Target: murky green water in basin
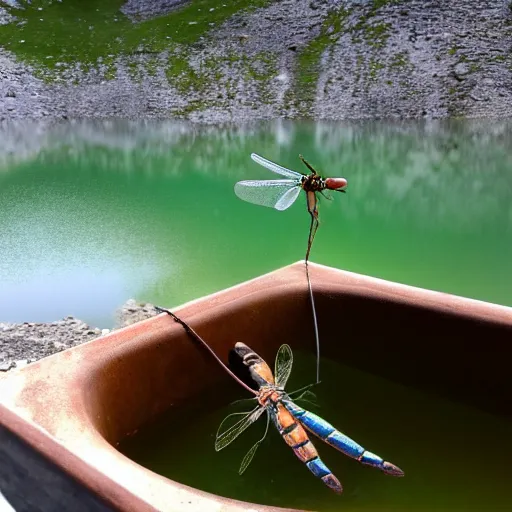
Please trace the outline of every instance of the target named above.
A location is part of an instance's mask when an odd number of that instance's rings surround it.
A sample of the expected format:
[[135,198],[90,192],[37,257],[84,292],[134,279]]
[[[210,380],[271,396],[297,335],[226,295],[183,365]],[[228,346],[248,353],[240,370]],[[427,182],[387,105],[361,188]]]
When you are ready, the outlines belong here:
[[[318,406],[302,405],[323,417],[371,451],[400,466],[405,472],[405,478],[393,478],[376,469],[363,466],[312,437],[322,459],[343,484],[345,492],[339,497],[312,475],[296,457],[271,424],[268,436],[245,473],[239,477],[238,469],[245,452],[262,436],[265,426],[264,417],[220,453],[214,451],[215,432],[224,416],[236,410],[244,410],[233,406],[205,412],[198,403],[185,411],[175,410],[121,445],[121,451],[134,460],[156,472],[188,485],[220,495],[257,503],[311,510],[338,511],[412,512],[417,511],[470,511],[489,512],[510,510],[512,503],[510,492],[510,461],[512,457],[512,422],[423,392],[417,391],[324,359],[322,366],[322,384],[316,389]],[[299,388],[310,375],[315,358],[297,352],[288,390]]]
[[59,125],[47,130],[32,124],[3,126],[0,141],[0,321],[47,321],[73,314],[101,327],[111,325],[113,310],[130,297],[170,306],[210,293],[304,258],[309,219],[302,196],[290,210],[282,212],[242,202],[233,193],[233,184],[240,179],[271,179],[275,176],[249,159],[253,151],[300,170],[299,152],[328,176],[345,176],[349,181],[348,193],[320,203],[321,224],[311,256],[312,261],[388,279],[512,306],[512,122],[399,123],[267,123],[244,128],[207,128],[169,122],[109,122]]

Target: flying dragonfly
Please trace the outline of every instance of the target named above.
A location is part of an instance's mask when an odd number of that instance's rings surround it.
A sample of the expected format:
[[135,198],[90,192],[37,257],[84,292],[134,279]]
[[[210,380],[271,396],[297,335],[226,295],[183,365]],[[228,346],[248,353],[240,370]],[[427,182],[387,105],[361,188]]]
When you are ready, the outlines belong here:
[[325,193],[328,190],[345,193],[348,183],[345,178],[322,178],[312,166],[300,154],[299,157],[309,170],[311,174],[303,174],[281,166],[252,152],[251,157],[254,161],[275,173],[288,179],[270,180],[249,180],[236,182],[234,189],[235,194],[240,198],[251,203],[274,208],[280,211],[285,210],[293,204],[303,189],[306,194],[307,208],[311,218],[305,262],[307,280],[313,318],[317,354],[316,371],[316,382],[320,382],[320,345],[316,312],[309,272],[308,264],[311,247],[319,225],[318,214],[318,199],[317,192],[330,199]]
[[[252,411],[245,413],[234,413],[226,417],[220,425],[216,436],[215,449],[219,451],[229,445],[266,411],[267,415],[267,425],[263,437],[252,446],[243,459],[239,471],[240,475],[245,471],[253,458],[258,447],[266,437],[271,419],[284,440],[292,449],[296,455],[316,477],[320,478],[327,486],[337,493],[342,493],[342,486],[338,480],[321,460],[316,449],[305,431],[309,431],[334,448],[364,464],[375,467],[388,474],[399,477],[404,475],[403,471],[395,465],[368,451],[318,416],[298,406],[292,398],[293,393],[284,392],[284,388],[290,375],[293,363],[293,355],[290,347],[285,344],[279,348],[276,358],[274,375],[265,361],[245,344],[238,342],[233,350],[248,370],[251,377],[259,387],[258,393],[255,399],[258,404]],[[236,415],[242,415],[241,419],[229,427],[224,429],[224,424]],[[309,390],[306,389],[296,400],[302,399]]]
[[348,184],[346,178],[322,178],[312,166],[300,154],[299,157],[309,170],[311,174],[303,174],[281,166],[252,152],[251,159],[275,173],[288,179],[270,180],[252,180],[240,181],[235,184],[234,190],[236,195],[243,200],[255,204],[274,208],[280,211],[286,210],[294,203],[302,190],[306,192],[307,206],[311,219],[306,256],[306,261],[308,261],[311,248],[319,223],[317,205],[318,201],[317,192],[327,197],[323,191],[330,190],[344,193]]

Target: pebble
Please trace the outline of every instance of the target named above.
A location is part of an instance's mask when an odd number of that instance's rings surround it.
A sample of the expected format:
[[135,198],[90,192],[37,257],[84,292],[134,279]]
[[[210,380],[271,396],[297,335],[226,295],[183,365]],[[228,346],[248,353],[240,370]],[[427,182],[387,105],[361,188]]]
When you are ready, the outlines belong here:
[[0,371],[3,372],[9,371],[11,369],[15,367],[15,363],[11,361],[6,361],[4,362],[0,362]]
[[468,74],[470,73],[470,69],[468,65],[464,62],[460,62],[455,65],[454,69],[454,73],[457,79],[461,81],[465,79]]

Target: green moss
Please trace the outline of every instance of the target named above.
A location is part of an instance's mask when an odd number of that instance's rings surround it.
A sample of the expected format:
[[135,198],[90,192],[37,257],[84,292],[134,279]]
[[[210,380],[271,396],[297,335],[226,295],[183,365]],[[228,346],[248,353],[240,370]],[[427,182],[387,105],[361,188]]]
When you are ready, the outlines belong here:
[[165,72],[167,78],[170,84],[176,88],[182,94],[186,94],[194,91],[199,92],[203,92],[211,82],[211,76],[209,67],[210,61],[201,62],[198,69],[193,68],[190,64],[188,58],[184,55],[174,53],[169,55],[168,62]]
[[151,76],[156,76],[161,65],[159,59],[156,57],[151,57],[146,64],[146,69],[147,73]]
[[112,57],[107,57],[102,60],[102,63],[105,67],[105,74],[104,72],[105,79],[110,80],[115,79],[117,75],[117,66],[114,58]]
[[206,105],[199,101],[191,101],[184,107],[179,108],[172,111],[173,115],[179,118],[185,118],[193,112],[198,112],[205,109]]
[[375,82],[379,71],[385,67],[382,63],[375,58],[371,58],[369,62],[369,79]]
[[295,96],[302,105],[305,112],[314,100],[316,90],[316,86],[320,72],[320,60],[324,52],[339,39],[345,29],[345,21],[352,11],[346,8],[342,8],[330,12],[322,24],[319,35],[310,41],[300,52],[298,58],[296,72],[296,85]]
[[371,24],[367,25],[362,29],[365,31],[364,38],[368,45],[377,49],[381,49],[385,46],[390,35],[389,30],[391,26],[389,23],[380,23],[376,24]]
[[17,17],[17,21],[0,26],[0,46],[14,53],[20,59],[32,65],[49,70],[58,76],[59,68],[58,63],[74,64],[80,62],[90,66],[97,66],[99,59],[113,58],[130,55],[138,52],[157,53],[165,50],[177,43],[187,45],[195,43],[199,38],[230,17],[241,10],[254,9],[269,4],[272,0],[232,0],[222,3],[215,0],[193,0],[184,7],[160,17],[135,24],[119,11],[125,0],[65,0],[61,2],[49,0],[19,0],[20,9],[2,3],[3,7]]
[[372,10],[376,10],[387,5],[396,5],[400,4],[400,0],[373,0],[372,5]]
[[141,76],[138,63],[133,61],[128,63],[128,73],[131,78],[135,81],[139,81],[141,80]]
[[387,1],[385,2],[379,2],[378,5],[374,4],[371,9],[360,16],[357,22],[349,30],[352,35],[352,42],[357,44],[358,43],[364,42],[369,46],[375,49],[381,49],[385,46],[390,35],[391,24],[382,22],[374,23],[374,18],[377,14],[377,10],[384,5],[392,2]]
[[277,74],[277,65],[276,67],[277,58],[275,54],[261,52],[252,57],[246,55],[230,54],[224,61],[234,66],[240,66],[245,79],[265,83]]
[[458,49],[458,48],[459,47],[455,46],[453,47],[448,50],[448,54],[451,56],[455,55]]
[[389,68],[392,69],[403,69],[410,65],[408,54],[406,51],[402,51],[404,52],[399,52],[394,55],[393,56],[389,64]]
[[[226,65],[232,68],[234,76],[242,77],[248,81],[256,81],[261,101],[269,103],[271,99],[268,87],[269,80],[277,73],[276,66],[276,58],[275,54],[261,53],[253,57],[249,57],[245,55],[229,54],[224,57],[204,59],[192,66],[186,53],[181,49],[176,49],[169,56],[165,72],[169,83],[183,95],[190,93],[209,93],[208,97],[215,96],[215,89],[223,77],[222,66]],[[232,81],[228,79],[221,85],[226,94],[218,91],[216,95],[217,101],[201,102],[193,101],[186,107],[179,110],[177,115],[186,116],[192,112],[213,106],[226,106],[221,101],[230,101],[236,99]]]

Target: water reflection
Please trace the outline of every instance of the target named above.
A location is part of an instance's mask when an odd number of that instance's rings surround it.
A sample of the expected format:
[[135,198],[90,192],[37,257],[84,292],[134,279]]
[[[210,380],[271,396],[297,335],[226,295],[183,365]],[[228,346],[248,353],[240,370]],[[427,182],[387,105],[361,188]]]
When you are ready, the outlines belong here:
[[303,257],[308,218],[302,203],[283,213],[239,202],[231,190],[237,179],[273,177],[248,158],[253,151],[300,170],[299,151],[328,175],[343,175],[349,179],[349,194],[321,204],[321,226],[312,257],[315,261],[391,279],[512,305],[511,259],[512,183],[512,122],[496,122],[298,123],[283,121],[218,128],[179,122],[81,122],[50,124],[12,123],[0,125],[0,279],[0,319],[50,320],[72,313],[107,325],[114,306],[133,296],[167,304],[177,304]]

